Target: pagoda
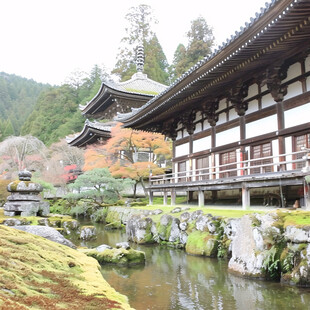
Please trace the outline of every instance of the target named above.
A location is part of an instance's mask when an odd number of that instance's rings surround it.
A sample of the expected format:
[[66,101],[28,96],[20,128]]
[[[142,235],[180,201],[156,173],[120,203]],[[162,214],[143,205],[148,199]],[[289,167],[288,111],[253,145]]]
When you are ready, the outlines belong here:
[[91,119],[95,119],[96,121],[92,122],[87,119],[81,132],[73,137],[67,137],[67,141],[69,145],[80,147],[84,147],[90,144],[96,143],[101,141],[105,141],[110,138],[111,127],[112,127],[116,124],[112,122],[106,123],[98,122],[101,120],[112,120],[119,113],[127,113],[132,111],[132,109],[138,109],[154,97],[166,89],[167,86],[148,78],[146,74],[143,73],[144,65],[144,50],[142,46],[139,46],[137,50],[136,66],[137,72],[128,80],[123,82],[105,81],[102,84],[97,94],[88,102],[84,105],[80,105],[80,109],[83,116]]

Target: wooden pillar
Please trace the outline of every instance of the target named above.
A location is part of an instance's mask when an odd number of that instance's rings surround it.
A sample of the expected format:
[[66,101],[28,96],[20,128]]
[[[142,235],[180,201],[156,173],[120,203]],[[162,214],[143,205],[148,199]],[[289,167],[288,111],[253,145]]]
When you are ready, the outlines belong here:
[[[278,129],[279,131],[285,128],[284,119],[284,115],[283,102],[281,101],[277,103],[277,111],[278,125]],[[281,154],[285,154],[285,139],[283,136],[279,136],[278,138],[279,152]],[[281,155],[279,159],[281,163],[282,162],[285,161],[285,157]],[[280,169],[282,170],[286,170],[285,167],[285,165],[280,165]]]
[[[310,195],[309,191],[310,187],[310,177],[309,175],[304,178],[304,199],[305,209],[308,211],[310,211]],[[309,156],[308,158],[308,164],[309,162]],[[309,165],[308,168],[309,170]]]
[[250,209],[250,190],[246,185],[244,182],[242,185],[242,208],[243,210],[247,210]]
[[[246,131],[245,120],[245,116],[241,116],[239,117],[240,133],[240,142],[246,138]],[[240,168],[243,168],[244,166],[243,161],[245,160],[244,156],[245,152],[245,146],[241,146],[240,149],[240,159],[239,157],[240,163]],[[241,176],[244,175],[244,169],[240,170],[240,174]]]
[[168,203],[168,194],[165,190],[164,192],[163,201],[163,205],[165,205],[165,207]]
[[173,190],[171,192],[171,206],[175,206],[176,202],[176,192],[177,191]]
[[149,205],[153,205],[153,193],[151,190],[149,193]]
[[[283,105],[283,100],[287,92],[287,86],[281,85],[281,81],[286,77],[288,67],[280,64],[276,64],[272,67],[267,69],[266,75],[267,79],[267,86],[269,91],[273,98],[276,102],[278,131],[281,135],[281,131],[286,128],[285,127],[284,110]],[[285,154],[285,140],[283,136],[279,136],[278,139],[279,150],[279,154]],[[286,170],[286,164],[281,165],[280,163],[280,170]],[[286,160],[284,156],[280,156],[279,161],[282,162]]]
[[[210,169],[211,174],[210,178],[212,179],[216,179],[216,172],[215,168],[213,168],[216,164],[215,159],[215,155],[212,151],[211,153],[211,171]],[[211,148],[214,148],[216,145],[216,130],[214,126],[212,126],[211,129]]]
[[[173,140],[172,145],[172,159],[173,159],[176,157],[176,147],[175,143],[176,144],[175,140]],[[175,164],[173,160],[172,160],[172,173],[175,173]]]
[[198,193],[198,203],[199,207],[204,207],[204,201],[205,203],[204,198],[204,192],[203,190],[199,190]]

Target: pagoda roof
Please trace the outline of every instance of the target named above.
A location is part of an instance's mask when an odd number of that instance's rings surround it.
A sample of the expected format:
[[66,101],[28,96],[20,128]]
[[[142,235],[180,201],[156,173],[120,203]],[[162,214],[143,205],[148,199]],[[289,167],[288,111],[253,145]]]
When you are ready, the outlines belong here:
[[80,109],[83,115],[88,116],[88,115],[98,119],[109,118],[114,113],[113,117],[118,112],[123,112],[128,110],[132,107],[140,106],[167,88],[167,86],[152,80],[147,77],[147,75],[140,72],[138,72],[133,75],[131,79],[123,82],[104,81],[101,86],[97,94],[84,106],[80,105]]
[[169,87],[139,108],[126,113],[119,113],[115,119],[122,122],[127,127],[160,132],[164,121],[175,118],[179,113],[188,109],[198,109],[203,102],[224,96],[225,91],[240,82],[245,82],[251,78],[260,79],[259,75],[270,66],[304,51],[309,51],[310,47],[310,0],[272,0],[253,17],[233,35],[209,56],[204,58],[186,72]]
[[76,134],[72,137],[66,137],[66,139],[67,143],[71,146],[83,147],[97,142],[107,140],[112,137],[111,136],[111,128],[116,124],[114,123],[109,123],[91,122],[87,119],[84,124],[84,126],[81,132],[77,134]]

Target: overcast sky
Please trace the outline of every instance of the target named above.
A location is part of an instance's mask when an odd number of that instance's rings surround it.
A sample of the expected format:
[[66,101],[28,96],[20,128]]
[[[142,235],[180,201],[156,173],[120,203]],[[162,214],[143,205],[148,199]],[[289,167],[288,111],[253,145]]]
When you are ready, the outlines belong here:
[[125,16],[130,7],[142,4],[147,4],[151,6],[158,23],[153,29],[156,33],[169,63],[171,63],[175,51],[179,43],[186,44],[186,33],[190,28],[190,22],[200,16],[204,17],[212,29],[218,46],[243,25],[265,5],[266,0],[192,0],[188,1],[176,0],[0,0],[0,71],[25,77],[40,82],[60,85],[73,71],[80,70],[89,72],[95,64],[106,67],[108,72],[113,69],[116,62],[116,56],[120,42],[125,34]]

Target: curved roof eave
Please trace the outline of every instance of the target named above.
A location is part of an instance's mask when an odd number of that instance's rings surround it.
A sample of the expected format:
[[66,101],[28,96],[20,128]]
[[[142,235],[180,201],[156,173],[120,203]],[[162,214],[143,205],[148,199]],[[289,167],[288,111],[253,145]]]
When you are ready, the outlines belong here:
[[[73,138],[67,137],[66,138],[67,143],[72,146],[83,146],[87,144],[90,140],[95,138],[96,137],[104,137],[109,138],[111,134],[111,126],[101,126],[100,123],[95,123],[91,122],[88,120],[86,120],[83,127],[82,131],[74,136]],[[82,141],[86,139],[86,141]],[[91,136],[88,138],[86,137]]]
[[260,13],[256,13],[255,18],[251,18],[249,23],[245,23],[245,27],[241,27],[239,32],[236,31],[234,35],[220,46],[219,49],[214,51],[210,56],[206,57],[191,68],[179,78],[169,87],[164,91],[150,100],[139,109],[131,113],[126,113],[124,117],[120,114],[118,115],[117,120],[123,122],[125,127],[129,127],[137,122],[147,118],[149,114],[153,113],[161,106],[179,97],[202,78],[215,73],[219,68],[233,60],[236,55],[240,54],[240,51],[246,48],[249,41],[252,45],[256,40],[259,40],[259,36],[265,32],[267,32],[272,25],[282,18],[281,13],[284,17],[286,11],[288,11],[297,3],[303,0],[272,0],[271,2],[266,4],[265,8],[261,8]]

